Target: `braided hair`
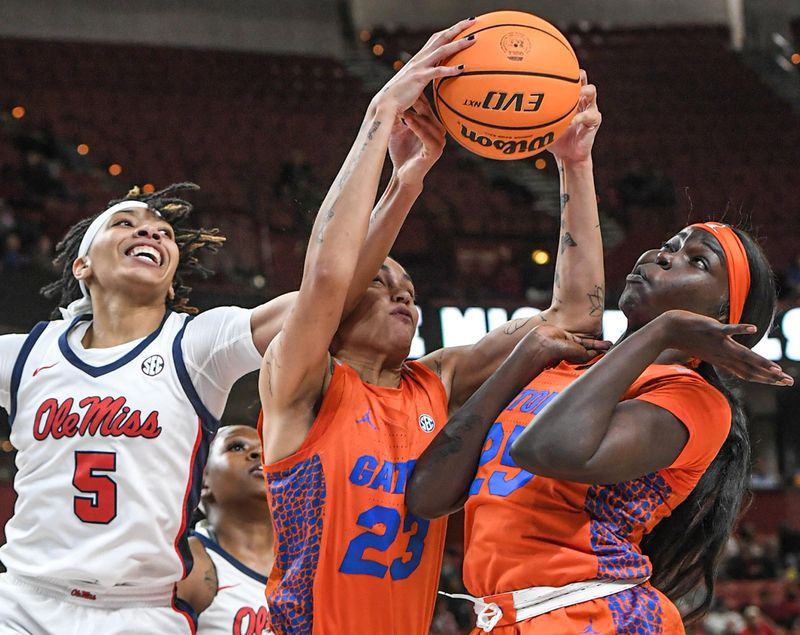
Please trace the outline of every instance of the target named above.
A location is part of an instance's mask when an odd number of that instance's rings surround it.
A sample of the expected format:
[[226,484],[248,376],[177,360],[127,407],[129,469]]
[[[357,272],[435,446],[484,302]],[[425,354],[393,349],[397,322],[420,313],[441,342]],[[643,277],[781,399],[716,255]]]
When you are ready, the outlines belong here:
[[[171,185],[161,190],[146,195],[136,186],[123,198],[110,201],[109,206],[125,201],[137,201],[144,202],[172,226],[179,251],[179,263],[173,281],[174,297],[166,299],[166,306],[176,311],[194,314],[199,310],[188,304],[191,288],[184,283],[185,277],[196,275],[206,278],[214,272],[200,264],[198,254],[202,251],[214,254],[225,240],[217,228],[208,229],[191,227],[187,220],[193,208],[192,204],[175,194],[183,190],[199,190],[198,186],[193,183],[184,182]],[[41,288],[41,294],[50,299],[56,299],[58,304],[51,315],[51,320],[60,317],[59,307],[65,307],[82,296],[78,282],[72,272],[72,264],[77,257],[82,237],[99,213],[81,220],[73,225],[56,247],[54,264],[61,273],[60,278]]]

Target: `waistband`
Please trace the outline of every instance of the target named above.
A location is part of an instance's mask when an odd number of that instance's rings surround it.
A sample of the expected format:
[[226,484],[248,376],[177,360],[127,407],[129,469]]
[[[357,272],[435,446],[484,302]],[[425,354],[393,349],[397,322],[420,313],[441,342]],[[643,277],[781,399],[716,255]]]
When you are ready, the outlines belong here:
[[451,594],[440,591],[439,593],[448,597],[467,600],[473,603],[473,609],[477,616],[477,627],[487,633],[492,631],[496,625],[509,625],[541,615],[557,609],[609,596],[642,584],[649,579],[649,577],[625,580],[589,580],[573,583],[559,587],[535,587],[478,598],[467,594]]
[[167,607],[172,606],[175,584],[159,586],[129,586],[121,585],[110,587],[102,587],[86,582],[24,576],[8,571],[5,575],[10,584],[25,587],[47,597],[80,605],[108,609],[115,609],[141,607]]

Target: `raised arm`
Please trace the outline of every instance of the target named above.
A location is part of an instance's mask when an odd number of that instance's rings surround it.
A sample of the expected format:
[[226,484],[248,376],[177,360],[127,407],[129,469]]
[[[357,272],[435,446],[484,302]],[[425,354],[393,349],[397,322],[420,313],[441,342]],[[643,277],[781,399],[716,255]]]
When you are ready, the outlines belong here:
[[792,380],[780,367],[733,340],[731,336],[756,332],[753,326],[724,324],[714,319],[688,312],[675,310],[666,312],[628,337],[556,397],[521,434],[511,447],[511,456],[518,465],[539,475],[586,483],[613,483],[639,477],[671,465],[680,454],[689,436],[684,424],[668,410],[652,403],[635,399],[620,401],[624,393],[640,374],[666,350],[675,349],[704,360],[747,380],[779,385],[792,385]]
[[591,152],[601,118],[597,105],[596,87],[587,83],[586,74],[581,71],[582,86],[578,112],[563,136],[550,147],[559,167],[561,190],[561,226],[554,280],[552,305],[535,317],[513,320],[493,330],[473,345],[435,351],[421,360],[439,373],[449,393],[451,412],[458,408],[488,377],[510,353],[519,341],[536,325],[545,323],[557,326],[573,333],[594,337],[600,334],[604,299],[603,255]]
[[[371,213],[368,233],[360,253],[344,306],[343,315],[347,315],[355,306],[390,250],[410,210],[422,191],[424,178],[441,155],[445,141],[444,129],[433,113],[426,99],[423,95],[403,117],[395,120],[389,142],[389,152],[393,167],[392,175],[386,189]],[[255,344],[261,355],[280,330],[297,296],[297,292],[291,292],[273,299],[254,310],[251,319],[251,328]]]
[[329,347],[340,322],[368,229],[370,214],[391,132],[397,118],[417,102],[425,86],[434,78],[457,75],[462,68],[439,66],[440,62],[473,42],[464,40],[451,41],[472,22],[462,21],[450,29],[436,34],[372,100],[355,142],[317,216],[309,243],[300,290],[280,332],[269,345],[264,357],[259,383],[262,405],[266,414],[263,432],[265,462],[273,462],[297,451],[315,417],[315,411],[331,375]]

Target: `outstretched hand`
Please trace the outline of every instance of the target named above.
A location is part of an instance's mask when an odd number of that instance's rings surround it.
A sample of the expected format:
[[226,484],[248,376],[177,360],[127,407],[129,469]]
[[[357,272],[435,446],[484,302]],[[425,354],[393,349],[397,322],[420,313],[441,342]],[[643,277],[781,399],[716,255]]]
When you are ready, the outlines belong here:
[[434,113],[426,97],[421,95],[414,105],[395,121],[389,142],[389,153],[395,173],[402,183],[421,184],[425,176],[442,154],[445,143],[445,130]]
[[458,38],[459,34],[475,23],[473,18],[459,22],[447,29],[433,34],[427,42],[378,93],[374,100],[395,110],[396,115],[400,115],[414,105],[429,82],[438,78],[459,75],[463,70],[463,66],[443,66],[442,63],[456,53],[469,47],[475,42],[474,35],[467,38]]
[[793,378],[784,372],[779,365],[763,357],[732,338],[737,335],[753,334],[757,330],[754,325],[742,324],[725,324],[713,318],[681,310],[670,310],[658,317],[654,322],[661,321],[665,327],[667,346],[682,351],[720,368],[744,380],[775,385],[790,386],[794,383]]
[[581,69],[580,74],[581,88],[577,112],[566,131],[555,142],[548,146],[547,150],[552,153],[557,160],[563,160],[575,162],[589,159],[596,134],[602,121],[602,117],[597,104],[597,88],[592,84],[588,84],[587,73]]
[[611,342],[589,338],[580,337],[555,326],[544,324],[536,327],[524,337],[521,343],[529,339],[535,340],[532,345],[544,351],[549,360],[548,367],[555,366],[563,360],[574,364],[586,363],[598,355],[608,350],[611,346]]

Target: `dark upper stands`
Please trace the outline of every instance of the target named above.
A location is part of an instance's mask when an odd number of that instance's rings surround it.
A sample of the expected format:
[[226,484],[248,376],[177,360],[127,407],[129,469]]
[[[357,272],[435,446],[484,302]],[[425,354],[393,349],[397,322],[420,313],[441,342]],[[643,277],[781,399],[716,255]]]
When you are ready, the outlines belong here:
[[[0,165],[15,165],[21,155],[13,140],[14,126],[47,126],[65,156],[59,176],[68,193],[39,200],[48,218],[47,229],[55,238],[74,219],[97,210],[132,184],[196,180],[204,189],[195,199],[206,223],[219,224],[231,238],[232,247],[222,261],[228,280],[248,280],[254,273],[265,272],[269,294],[284,291],[297,285],[308,226],[352,139],[369,97],[340,63],[325,58],[198,50],[0,39],[1,111],[22,103],[28,114],[18,122],[9,118],[0,135]],[[727,47],[725,30],[710,28],[673,28],[626,31],[567,30],[581,62],[601,91],[604,124],[595,152],[601,209],[625,228],[626,238],[608,252],[609,287],[618,285],[643,245],[655,245],[686,220],[690,200],[696,219],[729,207],[735,219],[740,208],[751,213],[776,268],[785,268],[795,255],[800,207],[793,190],[800,122]],[[557,226],[552,218],[535,210],[535,202],[504,185],[489,183],[474,166],[449,151],[426,181],[426,191],[399,240],[396,253],[421,267],[433,264],[421,281],[425,292],[458,298],[458,264],[492,237],[520,262],[532,248],[554,244]],[[382,43],[389,63],[417,49],[428,33],[392,33],[376,28],[367,44]],[[627,187],[643,173],[666,184],[669,196],[653,204],[630,198]],[[284,187],[280,176],[291,161],[307,164],[312,186]],[[17,200],[20,185],[8,170],[0,180],[0,197]],[[111,178],[104,169],[113,161],[122,165],[123,175]],[[73,153],[78,142],[91,146],[86,158]]]

